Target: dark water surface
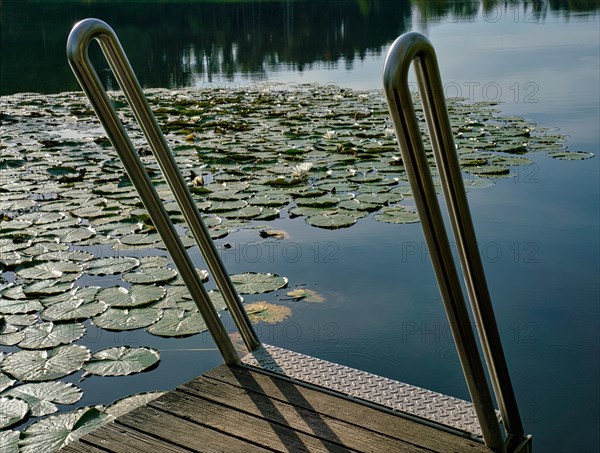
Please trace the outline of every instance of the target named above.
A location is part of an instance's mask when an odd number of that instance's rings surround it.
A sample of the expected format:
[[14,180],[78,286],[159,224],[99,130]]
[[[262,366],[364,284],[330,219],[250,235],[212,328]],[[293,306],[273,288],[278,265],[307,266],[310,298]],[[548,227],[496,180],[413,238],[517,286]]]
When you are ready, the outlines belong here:
[[[99,17],[114,27],[144,87],[199,87],[311,82],[363,89],[380,89],[383,59],[390,43],[400,34],[413,29],[427,34],[436,48],[447,95],[501,102],[502,114],[523,116],[568,135],[569,150],[594,152],[597,157],[584,161],[556,161],[541,152],[526,156],[535,161],[490,188],[468,193],[482,254],[511,373],[526,430],[533,434],[536,452],[594,452],[599,450],[599,299],[599,217],[600,25],[597,2],[486,3],[486,10],[477,2],[313,1],[245,2],[43,2],[10,0],[1,4],[0,94],[34,91],[52,93],[79,89],[64,58],[65,39],[73,23],[86,17]],[[292,285],[305,283],[328,298],[326,303],[297,305],[293,317],[279,325],[257,327],[264,341],[462,398],[468,396],[419,225],[393,225],[366,220],[346,230],[330,231],[308,227],[301,219],[281,219],[269,223],[292,234],[287,243],[267,247],[256,241],[255,231],[242,231],[217,243],[229,272],[274,272],[288,277]],[[81,384],[85,391],[81,404],[105,404],[127,393],[173,387],[221,362],[207,335],[176,340],[158,339],[141,332],[101,333],[90,328],[85,339],[93,350],[120,344],[160,347],[162,364],[152,373],[116,378],[89,378]],[[111,87],[110,75],[102,70],[102,76]],[[97,68],[106,67],[95,55]]]

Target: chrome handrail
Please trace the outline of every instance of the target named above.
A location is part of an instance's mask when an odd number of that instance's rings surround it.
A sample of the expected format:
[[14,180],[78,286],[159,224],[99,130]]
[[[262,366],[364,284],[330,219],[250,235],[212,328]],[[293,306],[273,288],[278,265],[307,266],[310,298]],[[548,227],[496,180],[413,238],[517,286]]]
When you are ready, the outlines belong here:
[[[429,40],[419,33],[411,32],[400,36],[390,47],[384,66],[384,89],[405,167],[422,224],[425,237],[430,252],[435,273],[467,383],[482,429],[485,443],[494,450],[512,452],[531,447],[531,436],[525,436],[509,374],[478,249],[460,167],[445,103],[445,96],[434,49]],[[506,434],[506,441],[502,438],[485,373],[472,328],[429,167],[408,83],[408,71],[413,62],[436,163],[440,177],[453,231],[458,247],[461,265],[485,358]]]
[[240,360],[230,339],[218,315],[172,222],[144,168],[88,56],[88,48],[92,40],[98,41],[103,53],[124,93],[169,186],[220,290],[235,323],[248,349],[255,350],[260,343],[221,260],[166,141],[158,125],[119,41],[115,33],[109,25],[99,19],[84,19],[74,26],[67,40],[67,56],[72,69],[92,105],[151,218],[185,283],[225,361],[230,364],[239,364]]

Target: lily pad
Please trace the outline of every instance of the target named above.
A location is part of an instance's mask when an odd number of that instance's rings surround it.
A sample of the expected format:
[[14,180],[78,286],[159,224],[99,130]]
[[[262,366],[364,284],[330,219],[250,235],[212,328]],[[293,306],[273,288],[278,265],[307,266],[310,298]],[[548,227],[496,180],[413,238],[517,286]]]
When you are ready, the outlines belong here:
[[102,376],[124,376],[144,371],[156,365],[161,357],[157,349],[145,347],[134,348],[128,347],[115,347],[102,350],[93,354],[90,360],[82,366],[86,373]]
[[162,256],[147,256],[139,258],[142,268],[155,267],[166,267],[170,262],[169,258]]
[[19,266],[15,270],[16,275],[24,279],[42,280],[55,279],[61,277],[66,273],[78,273],[82,271],[82,267],[79,265],[74,263],[58,261],[45,261],[35,260]]
[[69,323],[62,323],[58,324],[50,322],[46,322],[26,327],[23,331],[24,337],[22,341],[17,344],[21,349],[46,349],[55,347],[62,344],[67,344],[75,341],[83,336],[86,330],[83,324],[77,322]]
[[256,294],[270,292],[287,286],[288,279],[271,273],[243,273],[231,275],[230,277],[238,293],[243,294]]
[[109,258],[100,258],[89,262],[85,270],[89,275],[114,275],[129,271],[139,266],[141,262],[137,259],[132,257],[111,257]]
[[104,412],[115,418],[117,418],[139,407],[147,405],[148,403],[165,394],[167,392],[156,391],[154,392],[146,392],[133,395],[117,400],[105,408]]
[[51,295],[60,294],[69,291],[73,286],[73,282],[69,281],[65,282],[58,280],[43,280],[41,281],[37,281],[33,283],[27,284],[23,286],[23,291],[28,297],[41,296],[47,296]]
[[176,277],[177,277],[177,271],[166,267],[147,267],[136,271],[127,273],[122,276],[123,280],[129,283],[134,284],[146,285],[147,284],[159,284],[168,282]]
[[128,308],[144,306],[159,300],[166,294],[166,290],[162,287],[151,285],[132,285],[129,289],[119,286],[105,288],[100,291],[97,296],[97,300],[114,308]]
[[0,371],[0,392],[12,386],[16,381]]
[[26,417],[29,412],[29,406],[26,401],[22,400],[22,399],[10,396],[0,396],[0,429],[4,429],[14,425],[22,421]]
[[164,337],[184,337],[194,335],[208,329],[199,311],[188,311],[180,309],[165,309],[163,316],[160,320],[146,329],[146,331],[154,335]]
[[80,369],[85,361],[91,357],[88,349],[82,346],[76,345],[63,345],[50,350],[27,350],[15,352],[7,356],[0,365],[3,372],[21,381],[46,381],[58,379],[68,375]]
[[31,415],[38,417],[55,413],[58,409],[54,403],[63,404],[74,404],[82,397],[83,393],[80,388],[70,383],[66,383],[61,381],[56,381],[52,382],[44,382],[24,384],[11,389],[3,394],[20,398],[29,404]]
[[123,244],[130,245],[145,245],[143,246],[155,244],[161,240],[160,236],[156,232],[151,234],[131,234],[121,237],[120,240]]
[[321,303],[326,300],[323,296],[312,290],[307,289],[303,288],[298,288],[287,293],[286,295],[296,300],[302,300],[307,302],[316,303]]
[[68,261],[85,262],[94,259],[94,255],[90,253],[77,250],[72,251],[59,251],[47,252],[36,256],[36,259],[41,260],[64,261]]
[[577,151],[555,151],[553,152],[548,152],[547,156],[555,159],[564,160],[583,160],[588,159],[594,157],[594,153],[589,152]]
[[84,407],[71,412],[49,416],[40,420],[27,427],[21,434],[21,438],[19,442],[19,451],[23,453],[51,453],[72,442],[99,427],[109,419],[109,415],[94,407]]
[[20,431],[4,430],[0,432],[0,450],[4,453],[19,453],[18,441],[20,437]]
[[357,219],[354,215],[342,214],[337,213],[331,215],[325,214],[317,215],[313,215],[306,218],[306,223],[312,226],[327,229],[337,229],[350,227],[356,223]]
[[46,321],[67,321],[91,318],[104,312],[109,307],[106,303],[99,301],[93,301],[89,302],[84,299],[74,297],[62,302],[56,303],[46,308],[40,313],[40,317]]
[[272,304],[262,301],[253,303],[244,306],[251,322],[255,323],[262,322],[269,324],[277,324],[292,315],[292,311],[289,307]]
[[36,312],[43,309],[43,305],[39,301],[35,299],[18,299],[16,300],[4,298],[0,298],[0,314],[23,314]]
[[114,308],[109,308],[103,313],[90,319],[95,326],[108,330],[117,331],[133,330],[147,327],[156,322],[161,318],[163,314],[162,310],[150,307],[141,307],[139,308],[126,309]]
[[376,215],[373,217],[377,220],[388,223],[415,223],[420,221],[419,216],[417,212],[401,206],[397,206],[395,207],[389,207],[383,209],[382,213]]
[[510,168],[502,165],[487,165],[483,166],[468,167],[466,170],[469,173],[476,174],[476,175],[493,177],[498,176],[505,176],[510,174]]
[[36,323],[38,319],[38,314],[17,314],[15,315],[11,315],[5,316],[6,323],[18,326],[28,326]]

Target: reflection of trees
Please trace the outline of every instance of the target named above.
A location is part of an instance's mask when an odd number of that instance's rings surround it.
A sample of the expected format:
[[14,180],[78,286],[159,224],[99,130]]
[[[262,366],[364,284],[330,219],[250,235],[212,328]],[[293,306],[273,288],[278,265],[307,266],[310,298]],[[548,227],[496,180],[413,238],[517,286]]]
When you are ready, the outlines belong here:
[[[380,52],[387,43],[408,28],[406,24],[410,19],[410,5],[407,0],[390,2],[377,0],[240,2],[163,3],[159,2],[146,4],[123,2],[74,4],[67,2],[61,4],[20,1],[7,4],[3,9],[2,38],[1,92],[5,93],[44,88],[47,92],[77,88],[66,62],[64,46],[71,25],[84,17],[97,17],[103,19],[115,29],[143,86],[183,86],[191,84],[195,73],[205,74],[209,80],[213,74],[228,78],[240,73],[258,77],[268,69],[276,70],[280,64],[300,70],[317,62],[334,65],[341,60],[350,66],[355,58],[363,58],[370,52]],[[106,67],[96,52],[92,52],[92,61],[98,61],[97,67]]]
[[448,21],[466,21],[475,19],[478,14],[483,14],[483,19],[488,18],[493,21],[502,16],[508,16],[516,20],[525,20],[532,21],[543,20],[549,12],[557,13],[567,16],[571,13],[592,12],[597,11],[600,5],[597,0],[477,0],[412,0],[413,5],[418,9],[422,27],[431,22]]
[[475,18],[478,13],[480,1],[474,0],[452,1],[445,0],[412,0],[413,5],[418,9],[421,20],[423,24],[445,18],[468,20]]
[[[109,23],[118,34],[134,68],[144,86],[185,86],[193,84],[194,75],[200,74],[210,82],[212,76],[231,80],[235,74],[247,74],[256,79],[269,70],[276,71],[281,65],[301,71],[317,62],[333,66],[341,62],[348,67],[371,52],[377,53],[398,35],[410,28],[411,8],[416,8],[423,24],[450,18],[455,21],[474,19],[477,14],[499,8],[510,8],[513,0],[457,0],[382,0],[302,0],[183,2],[170,3],[160,1],[136,2],[113,0],[46,2],[26,0],[11,0],[0,4],[1,39],[0,94],[31,90],[51,92],[78,88],[65,59],[65,43],[69,30],[76,21],[86,17],[98,17]],[[570,11],[598,11],[597,0],[536,0],[517,3],[542,18],[549,11],[559,11],[567,16]],[[97,69],[106,66],[92,45],[92,60],[97,62]],[[101,76],[106,79],[106,71],[100,70]]]

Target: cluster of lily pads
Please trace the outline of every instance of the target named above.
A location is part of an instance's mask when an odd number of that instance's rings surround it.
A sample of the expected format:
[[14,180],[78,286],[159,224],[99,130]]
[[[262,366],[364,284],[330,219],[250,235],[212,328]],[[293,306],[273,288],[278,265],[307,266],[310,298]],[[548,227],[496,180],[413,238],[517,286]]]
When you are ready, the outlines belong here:
[[[72,405],[83,395],[78,386],[60,380],[80,370],[84,376],[121,376],[150,370],[159,365],[160,353],[154,348],[124,346],[92,351],[82,344],[88,324],[107,331],[142,330],[161,337],[185,337],[201,332],[207,328],[166,253],[163,244],[98,121],[81,93],[66,93],[55,95],[19,94],[2,98],[0,157],[0,342],[9,352],[0,354],[0,451],[52,451],[129,408],[142,404],[158,394],[137,395],[107,407],[87,407],[56,415],[57,404]],[[363,217],[394,223],[417,222],[419,217],[410,207],[411,192],[382,94],[311,85],[287,89],[149,91],[148,98],[213,238],[220,239],[240,228],[250,228],[278,217],[303,218],[309,226],[332,229],[350,227]],[[533,164],[521,154],[542,150],[559,159],[588,158],[591,154],[566,151],[563,136],[515,117],[501,117],[491,104],[447,101],[467,188],[490,186],[496,178],[510,176],[512,167]],[[178,207],[120,93],[112,97],[150,176],[178,228],[185,246],[194,247]],[[284,288],[289,281],[278,275],[247,272],[230,276],[240,294],[258,294]],[[279,322],[292,314],[290,307],[261,301],[245,305],[253,322]],[[288,300],[323,303],[323,296],[300,287],[286,294]],[[265,229],[258,234],[265,240],[287,239],[284,231]],[[226,308],[221,295],[215,290],[208,292],[217,310]],[[21,432],[10,430],[32,417],[39,419]],[[207,271],[197,270],[204,281],[208,279]]]

